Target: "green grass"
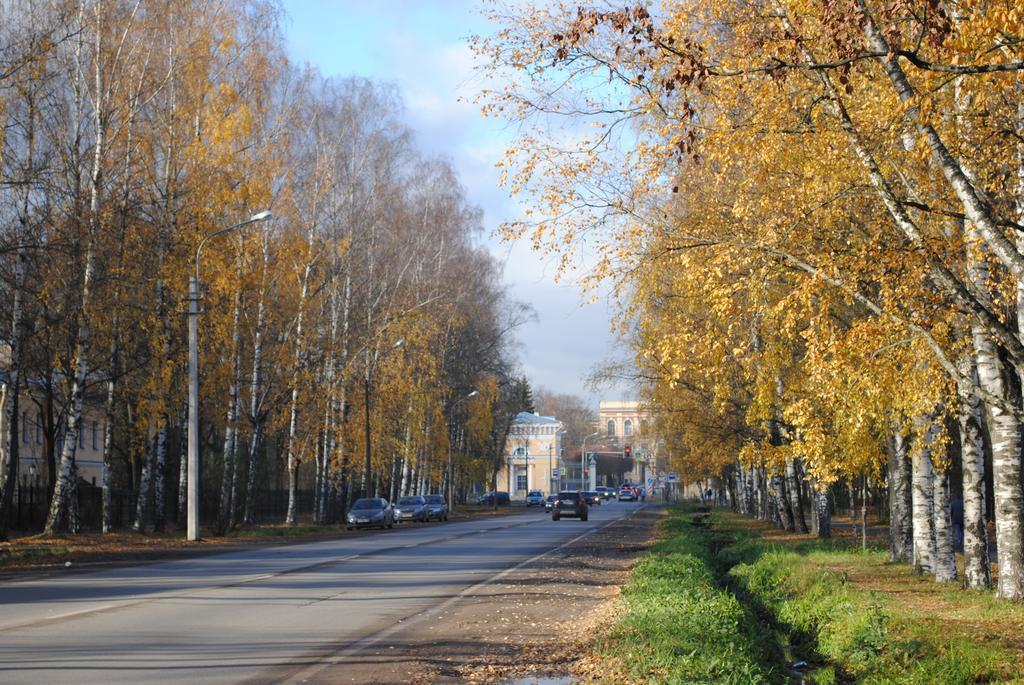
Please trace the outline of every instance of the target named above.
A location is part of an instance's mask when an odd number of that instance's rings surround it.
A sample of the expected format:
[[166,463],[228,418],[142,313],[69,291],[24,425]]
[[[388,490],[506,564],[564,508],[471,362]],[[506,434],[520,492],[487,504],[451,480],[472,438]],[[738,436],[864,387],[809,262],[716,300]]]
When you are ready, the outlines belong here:
[[746,683],[791,682],[788,665],[801,659],[809,662],[809,683],[919,684],[1024,683],[1024,606],[995,599],[990,592],[968,591],[912,575],[907,564],[889,564],[885,550],[862,550],[840,541],[783,534],[762,523],[720,510],[703,521],[690,508],[676,507],[662,524],[663,537],[635,567],[621,597],[624,612],[597,650],[623,680],[651,683]]
[[717,584],[713,566],[714,548],[723,541],[713,532],[693,524],[693,514],[677,509],[663,527],[670,536],[657,544],[635,567],[622,595],[626,610],[600,648],[600,652],[620,663],[615,670],[618,678],[628,673],[631,682],[668,683],[768,683],[785,681],[776,665],[778,655],[771,640],[766,641],[756,619],[736,598]]
[[17,548],[4,551],[0,556],[0,566],[10,564],[29,562],[38,562],[43,563],[52,558],[59,558],[68,555],[72,550],[66,546],[38,546],[36,547]]
[[283,525],[263,525],[250,528],[239,528],[228,532],[226,537],[259,539],[266,538],[297,537],[342,531],[345,527],[340,524],[319,525],[315,524],[302,524],[291,526]]
[[[885,590],[884,573],[895,570],[881,550],[847,551],[827,542],[807,545],[797,551],[764,544],[765,552],[752,563],[739,564],[730,571],[730,577],[741,590],[768,610],[790,635],[824,662],[817,678],[817,682],[910,683],[964,684],[1007,680],[1017,657],[994,644],[987,644],[946,624],[930,604],[918,605],[922,598]],[[978,594],[937,588],[938,596],[959,594],[961,599],[988,602]],[[849,583],[850,572],[865,577],[871,587]],[[924,599],[936,593],[925,592]]]

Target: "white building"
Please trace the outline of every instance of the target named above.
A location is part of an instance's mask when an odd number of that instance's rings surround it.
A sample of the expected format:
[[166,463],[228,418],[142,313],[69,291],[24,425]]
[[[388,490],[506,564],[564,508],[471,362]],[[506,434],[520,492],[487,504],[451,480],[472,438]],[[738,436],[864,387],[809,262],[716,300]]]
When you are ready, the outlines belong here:
[[539,490],[547,494],[558,491],[564,474],[561,460],[563,424],[555,418],[521,411],[513,421],[505,448],[506,466],[498,476],[498,491],[508,491],[512,499],[524,499],[530,490]]

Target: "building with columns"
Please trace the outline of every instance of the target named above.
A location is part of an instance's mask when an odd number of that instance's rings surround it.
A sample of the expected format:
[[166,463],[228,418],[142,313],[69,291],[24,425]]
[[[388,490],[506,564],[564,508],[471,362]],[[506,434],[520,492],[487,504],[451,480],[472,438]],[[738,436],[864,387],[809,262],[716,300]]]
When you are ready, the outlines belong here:
[[506,461],[505,468],[498,475],[498,491],[507,491],[512,499],[524,500],[530,490],[539,490],[547,494],[558,491],[565,473],[561,458],[562,446],[563,424],[555,418],[521,411],[513,420],[505,447]]
[[595,456],[597,484],[609,482],[617,485],[625,482],[648,485],[657,480],[660,474],[659,458],[662,452],[662,441],[655,433],[652,419],[639,401],[602,400],[599,404],[597,431],[599,435],[586,450]]

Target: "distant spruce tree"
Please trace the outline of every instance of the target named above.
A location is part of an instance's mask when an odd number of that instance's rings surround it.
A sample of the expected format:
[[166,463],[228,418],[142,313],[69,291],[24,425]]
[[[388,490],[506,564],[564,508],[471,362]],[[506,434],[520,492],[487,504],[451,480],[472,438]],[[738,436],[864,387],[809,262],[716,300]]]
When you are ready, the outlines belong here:
[[513,381],[511,396],[511,405],[513,409],[513,415],[522,412],[534,413],[536,411],[532,391],[528,380],[525,376],[521,376]]

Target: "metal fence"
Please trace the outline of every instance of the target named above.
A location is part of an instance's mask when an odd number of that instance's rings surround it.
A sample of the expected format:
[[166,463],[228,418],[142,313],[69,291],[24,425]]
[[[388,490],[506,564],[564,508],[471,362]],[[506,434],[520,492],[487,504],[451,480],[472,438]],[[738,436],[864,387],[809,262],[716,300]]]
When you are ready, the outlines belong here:
[[[39,482],[33,483],[26,478],[20,480],[13,494],[12,513],[13,529],[25,532],[39,532],[44,528],[50,504],[50,493],[47,484]],[[253,512],[256,523],[274,523],[283,522],[288,509],[288,491],[284,489],[260,490],[256,496]],[[77,490],[77,495],[81,524],[84,530],[100,530],[102,525],[102,488],[80,481]],[[129,528],[134,521],[137,505],[137,491],[128,489],[116,489],[111,492],[112,516],[114,528]],[[312,490],[301,490],[297,492],[296,508],[297,516],[303,520],[310,520],[313,514],[315,498]],[[208,493],[205,488],[201,500],[201,516],[203,521],[212,522],[217,514],[217,498],[220,494],[211,488]],[[173,526],[176,519],[177,497],[176,492],[168,491],[166,502],[168,524]],[[147,513],[151,516],[152,496]],[[243,503],[239,501],[239,512]]]

